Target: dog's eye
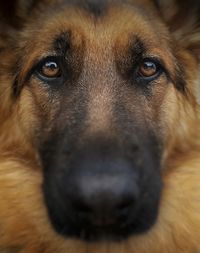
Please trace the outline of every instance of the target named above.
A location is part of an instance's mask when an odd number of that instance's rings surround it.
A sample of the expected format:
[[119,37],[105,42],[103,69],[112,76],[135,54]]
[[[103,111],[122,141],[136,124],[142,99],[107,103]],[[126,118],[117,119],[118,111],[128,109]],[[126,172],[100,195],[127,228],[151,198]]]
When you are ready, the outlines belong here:
[[61,78],[63,73],[62,72],[61,61],[59,57],[51,56],[44,59],[35,66],[34,69],[33,69],[38,78],[45,82],[48,82],[56,80]]
[[139,77],[148,81],[150,81],[156,78],[161,74],[162,70],[160,64],[153,60],[149,59],[144,59],[140,64],[138,68],[138,75]]
[[61,76],[61,68],[60,68],[58,63],[56,61],[50,60],[48,60],[44,62],[43,63],[41,66],[40,71],[39,71],[42,76],[46,78],[56,78]]

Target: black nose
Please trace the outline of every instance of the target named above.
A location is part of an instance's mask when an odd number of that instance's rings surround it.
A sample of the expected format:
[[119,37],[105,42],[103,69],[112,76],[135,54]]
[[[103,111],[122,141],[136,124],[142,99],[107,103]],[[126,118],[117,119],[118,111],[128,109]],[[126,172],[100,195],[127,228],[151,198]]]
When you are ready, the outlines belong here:
[[93,159],[89,159],[79,160],[71,171],[72,171],[68,179],[70,190],[70,194],[68,191],[68,198],[71,203],[72,208],[79,218],[79,222],[86,223],[95,227],[106,227],[125,224],[128,222],[128,218],[137,206],[137,200],[139,197],[139,188],[136,174],[130,164],[125,160],[121,159],[103,160]]
[[[72,196],[71,200],[76,212],[78,212],[81,217],[87,219],[92,225],[97,226],[105,226],[114,225],[119,222],[125,222],[128,215],[133,208],[138,197],[138,188],[135,186],[131,186],[131,180],[123,175],[124,176],[104,177],[99,178],[98,176],[91,177],[90,179],[84,179],[79,187],[79,189],[76,193],[76,195]],[[132,182],[133,185],[136,182]]]
[[108,148],[105,146],[92,145],[70,154],[61,156],[62,159],[57,158],[45,171],[44,178],[44,194],[49,216],[55,230],[68,238],[76,238],[87,241],[96,241],[100,240],[113,241],[126,239],[131,235],[145,232],[151,228],[155,222],[158,214],[161,188],[161,178],[150,158],[145,164],[134,159],[129,154],[123,153],[121,149],[119,151],[112,146]]

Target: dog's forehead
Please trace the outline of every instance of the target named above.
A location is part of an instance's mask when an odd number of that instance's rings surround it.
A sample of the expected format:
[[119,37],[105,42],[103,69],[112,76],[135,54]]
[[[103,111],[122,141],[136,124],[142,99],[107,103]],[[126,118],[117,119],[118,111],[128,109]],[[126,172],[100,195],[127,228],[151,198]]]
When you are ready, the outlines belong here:
[[[48,54],[48,50],[53,51],[63,45],[63,53],[67,44],[77,52],[81,54],[84,49],[84,56],[91,54],[96,57],[97,54],[107,57],[108,55],[112,58],[115,52],[118,55],[129,55],[133,52],[129,50],[136,41],[141,41],[145,48],[162,58],[163,52],[167,53],[166,60],[170,58],[166,40],[167,35],[165,27],[162,26],[157,18],[153,16],[154,8],[147,8],[153,3],[149,0],[88,0],[41,0],[45,8],[41,8],[42,12],[36,12],[32,24],[33,29],[29,29],[29,36],[22,40],[27,46],[30,50],[30,55],[33,55],[30,45],[34,42],[37,46],[33,57]],[[40,30],[38,30],[38,22],[40,26]]]
[[92,15],[97,18],[101,17],[106,15],[108,10],[113,7],[117,5],[119,6],[126,5],[139,5],[143,7],[143,8],[147,5],[152,4],[153,0],[63,0],[59,1],[55,0],[48,1],[50,0],[44,0],[44,2],[48,2],[49,4],[54,3],[58,4],[59,6],[61,3],[62,7],[64,5],[74,6],[76,8],[81,9],[85,11],[89,14]]
[[[99,35],[100,27],[102,31],[109,30],[110,35],[112,31],[116,34],[117,30],[119,33],[130,30],[141,31],[140,26],[143,31],[147,30],[154,30],[153,27],[157,29],[158,25],[153,24],[149,27],[148,23],[156,23],[155,12],[155,6],[153,5],[151,0],[59,0],[44,0],[41,2],[46,5],[41,14],[40,20],[45,21],[47,16],[47,24],[50,18],[51,20],[51,24],[54,19],[57,27],[57,29],[59,25],[74,26],[82,28],[83,30],[87,30],[87,33],[96,30]],[[57,10],[52,14],[52,9]],[[66,25],[67,23],[70,25]],[[59,22],[55,21],[58,20]]]
[[79,8],[81,8],[85,10],[93,15],[97,17],[104,15],[110,4],[110,1],[108,0],[85,0],[87,1],[79,0],[64,0],[64,3],[72,5],[74,5]]

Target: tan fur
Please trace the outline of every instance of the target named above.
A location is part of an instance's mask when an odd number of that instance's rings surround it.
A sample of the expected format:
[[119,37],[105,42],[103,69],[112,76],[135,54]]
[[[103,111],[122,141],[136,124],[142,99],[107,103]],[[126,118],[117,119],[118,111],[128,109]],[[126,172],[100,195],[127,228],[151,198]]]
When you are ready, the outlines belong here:
[[[200,49],[200,32],[199,27],[192,30],[185,26],[168,34],[167,28],[160,22],[155,9],[152,10],[152,25],[151,30],[139,15],[132,16],[128,9],[121,10],[120,6],[110,10],[103,23],[97,28],[91,24],[90,19],[87,15],[72,8],[56,17],[45,27],[46,37],[39,35],[35,37],[34,32],[28,31],[18,34],[13,27],[8,34],[2,30],[9,24],[2,23],[1,50],[0,55],[3,61],[0,65],[0,253],[157,253],[200,253],[200,244],[199,239],[200,229],[200,78],[198,61]],[[49,98],[46,94],[44,88],[33,84],[34,88],[24,87],[21,94],[20,100],[16,102],[11,95],[11,85],[14,79],[11,68],[19,54],[18,50],[24,49],[24,53],[22,61],[27,63],[20,76],[22,80],[36,56],[41,56],[48,52],[49,48],[44,48],[45,41],[53,35],[58,26],[61,31],[68,27],[75,28],[77,34],[73,39],[75,47],[81,50],[82,46],[81,35],[87,33],[88,49],[86,68],[88,72],[95,57],[96,67],[102,64],[102,73],[113,62],[106,62],[108,49],[111,45],[110,41],[115,37],[116,43],[112,51],[119,55],[124,53],[124,45],[128,44],[128,31],[133,30],[142,36],[154,53],[159,54],[166,59],[168,69],[174,74],[174,57],[178,58],[186,68],[187,96],[183,95],[172,86],[165,91],[161,84],[157,91],[159,97],[150,105],[155,108],[162,100],[162,105],[157,115],[152,115],[150,106],[146,104],[147,108],[145,112],[149,118],[160,121],[165,127],[164,133],[158,133],[165,136],[165,151],[162,162],[164,168],[163,172],[164,189],[162,195],[158,220],[154,227],[148,232],[139,236],[134,236],[125,242],[89,244],[74,240],[68,240],[56,234],[50,224],[44,202],[42,191],[42,177],[41,166],[37,152],[34,148],[34,142],[32,138],[35,133],[35,129],[46,128],[46,132],[50,131],[44,119],[51,121],[54,117],[60,105],[55,101],[51,101],[54,107],[53,111],[49,112],[48,104]],[[105,132],[111,129],[109,122],[113,114],[107,109],[112,101],[113,91],[107,88],[104,82],[99,82],[97,91],[91,90],[88,129],[89,134],[96,132]],[[177,6],[172,4],[173,8],[169,16],[163,15],[163,19],[170,25],[170,29],[173,30],[172,18],[178,11]],[[16,35],[21,39],[18,49],[12,51],[9,44]],[[156,23],[162,33],[162,38],[159,42],[152,32]],[[18,15],[26,19],[26,6],[22,3],[22,7],[18,9]],[[34,20],[34,15],[29,25],[35,27],[40,26],[40,20]],[[151,1],[137,1],[140,6],[149,4],[149,10],[152,5]],[[163,0],[161,12],[165,12],[167,2]],[[32,43],[24,48],[24,41],[28,38]],[[176,50],[176,55],[172,54],[171,47],[172,43]],[[98,119],[98,114],[103,115],[102,120]],[[131,96],[126,99],[131,104]],[[195,19],[188,23],[194,25]],[[40,41],[36,41],[38,37],[42,37]],[[105,26],[109,28],[105,33]],[[95,40],[98,34],[99,41]],[[131,27],[134,22],[135,28]],[[106,45],[107,49],[102,46]]]

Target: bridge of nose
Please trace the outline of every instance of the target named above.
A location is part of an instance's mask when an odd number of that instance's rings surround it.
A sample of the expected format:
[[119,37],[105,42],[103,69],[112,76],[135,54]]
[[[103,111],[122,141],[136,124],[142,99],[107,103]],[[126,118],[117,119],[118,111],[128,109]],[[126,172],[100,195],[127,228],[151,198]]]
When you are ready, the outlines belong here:
[[112,127],[112,123],[114,115],[115,105],[117,97],[117,87],[116,85],[118,77],[114,60],[114,56],[112,51],[111,46],[109,41],[107,41],[107,47],[103,46],[102,45],[101,41],[96,41],[94,42],[91,41],[87,47],[87,51],[85,61],[85,65],[83,73],[83,79],[85,79],[87,84],[87,119],[87,123],[86,134],[94,135],[97,133],[109,131]]

